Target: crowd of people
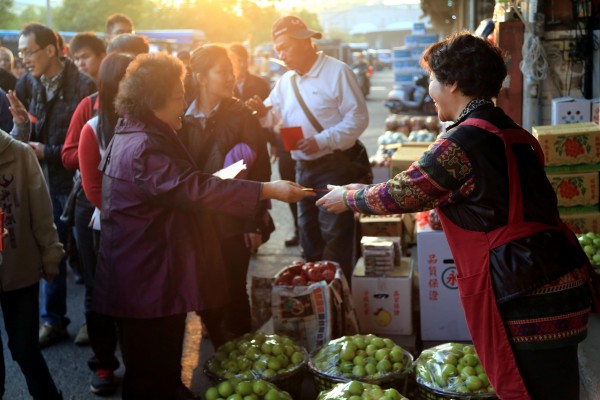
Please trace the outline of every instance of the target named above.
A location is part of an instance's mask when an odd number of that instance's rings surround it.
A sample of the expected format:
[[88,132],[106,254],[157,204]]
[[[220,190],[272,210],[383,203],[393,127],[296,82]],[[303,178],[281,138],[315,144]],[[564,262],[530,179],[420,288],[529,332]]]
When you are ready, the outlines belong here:
[[[181,358],[187,312],[198,313],[215,347],[253,329],[245,279],[251,257],[276,227],[269,213],[271,199],[290,203],[296,231],[285,245],[300,245],[306,261],[331,260],[338,262],[349,281],[353,269],[354,211],[375,214],[402,213],[438,208],[460,271],[462,300],[474,343],[501,399],[578,398],[577,343],[585,337],[590,306],[585,255],[557,216],[555,196],[545,176],[535,141],[492,103],[507,72],[500,50],[482,39],[463,32],[429,47],[421,63],[431,76],[430,92],[441,120],[455,122],[410,169],[380,185],[365,185],[357,159],[363,148],[358,139],[370,122],[365,100],[353,71],[345,64],[320,52],[311,39],[322,37],[297,17],[286,15],[272,24],[273,48],[289,70],[271,89],[265,80],[248,73],[249,53],[243,45],[204,45],[188,54],[151,53],[146,38],[135,34],[133,22],[121,13],[107,19],[104,40],[91,33],[78,33],[66,47],[56,32],[41,24],[28,24],[21,32],[17,53],[27,71],[19,76],[11,50],[0,47],[0,162],[5,231],[0,298],[11,352],[26,378],[29,392],[36,399],[61,399],[40,349],[67,339],[67,259],[85,283],[85,322],[74,341],[90,345],[91,392],[104,396],[116,391],[117,345],[125,367],[123,399],[167,399],[196,397],[181,383]],[[243,162],[246,168],[228,180],[213,175]],[[278,160],[282,180],[271,182],[271,161]],[[530,342],[530,329],[545,335],[546,340]],[[552,375],[540,364],[558,366]],[[552,324],[535,325],[541,317]],[[290,147],[288,138],[300,132]]]

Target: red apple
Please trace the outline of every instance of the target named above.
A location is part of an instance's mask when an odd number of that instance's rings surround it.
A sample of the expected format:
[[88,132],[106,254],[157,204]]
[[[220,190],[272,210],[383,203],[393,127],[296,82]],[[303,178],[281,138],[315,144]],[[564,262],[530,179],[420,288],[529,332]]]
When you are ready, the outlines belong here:
[[302,275],[296,275],[298,276],[294,276],[292,280],[292,285],[297,286],[306,286],[307,281],[305,277]]
[[328,268],[327,268],[323,270],[322,275],[323,279],[328,283],[332,282],[335,278],[335,271]]

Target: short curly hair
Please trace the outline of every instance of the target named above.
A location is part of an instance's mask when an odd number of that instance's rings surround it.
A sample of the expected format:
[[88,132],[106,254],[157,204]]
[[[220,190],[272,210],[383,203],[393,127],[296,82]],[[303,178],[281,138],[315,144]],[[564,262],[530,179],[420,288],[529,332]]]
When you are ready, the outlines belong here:
[[184,64],[176,57],[163,53],[140,54],[128,66],[115,101],[115,108],[118,114],[122,116],[127,115],[137,119],[142,119],[149,115],[152,111],[165,105],[167,99],[172,93],[178,82],[182,82],[186,72]]
[[442,84],[449,85],[456,83],[459,89],[464,95],[487,99],[497,97],[507,73],[503,51],[485,39],[465,31],[453,34],[444,40],[430,45],[424,52],[420,62],[421,66],[429,72],[433,72],[437,80]]

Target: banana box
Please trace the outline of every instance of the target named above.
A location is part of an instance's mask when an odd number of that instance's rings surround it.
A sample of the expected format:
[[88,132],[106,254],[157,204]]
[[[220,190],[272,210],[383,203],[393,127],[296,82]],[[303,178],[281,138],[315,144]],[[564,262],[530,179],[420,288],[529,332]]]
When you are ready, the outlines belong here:
[[428,224],[417,228],[417,250],[419,285],[419,300],[421,327],[421,338],[425,341],[470,341],[471,337],[469,333],[459,295],[457,270],[444,231],[433,230]]
[[364,259],[360,258],[357,262],[352,278],[352,295],[355,310],[358,318],[360,333],[364,334],[373,333],[395,335],[411,335],[413,331],[412,281],[413,277],[413,266],[410,258],[402,258],[399,265],[385,276],[366,276]]

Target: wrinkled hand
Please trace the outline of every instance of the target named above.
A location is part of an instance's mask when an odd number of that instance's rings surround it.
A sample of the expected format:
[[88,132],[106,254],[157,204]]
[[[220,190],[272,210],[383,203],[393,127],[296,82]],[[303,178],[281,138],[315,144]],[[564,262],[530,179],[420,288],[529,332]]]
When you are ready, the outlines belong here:
[[38,159],[39,160],[45,159],[44,158],[44,152],[45,146],[43,143],[37,142],[29,142],[30,147],[32,148]]
[[328,185],[327,188],[332,190],[316,202],[316,205],[322,208],[326,211],[331,213],[338,214],[349,210],[349,208],[345,205],[343,200],[343,196],[347,189],[345,187],[341,186]]
[[259,247],[263,244],[262,239],[262,235],[258,233],[246,233],[245,232],[244,237],[245,244],[251,254],[256,254],[257,251]]
[[319,151],[320,149],[318,144],[315,138],[313,137],[308,137],[297,142],[298,150],[299,150],[308,155],[313,154]]
[[10,104],[9,109],[13,117],[13,122],[19,125],[23,124],[27,121],[28,117],[28,113],[25,107],[21,101],[17,97],[14,91],[11,90],[6,94]]
[[286,202],[296,202],[307,197],[312,197],[317,196],[315,192],[302,190],[302,186],[294,182],[282,180],[263,183],[260,198],[260,200],[270,199],[274,199]]
[[260,118],[264,117],[267,113],[272,107],[270,106],[268,107],[264,105],[263,100],[258,96],[256,95],[246,101],[246,106],[252,110],[256,112],[257,117]]

